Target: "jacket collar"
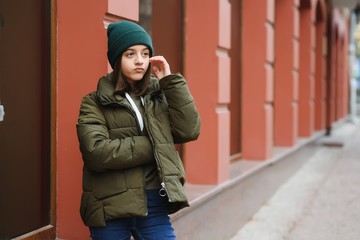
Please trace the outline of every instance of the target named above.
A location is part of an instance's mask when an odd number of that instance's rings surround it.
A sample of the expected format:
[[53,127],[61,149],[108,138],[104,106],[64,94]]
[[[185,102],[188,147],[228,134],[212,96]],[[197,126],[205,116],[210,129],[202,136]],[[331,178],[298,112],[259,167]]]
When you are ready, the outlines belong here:
[[[124,101],[127,102],[125,95],[121,94],[114,94],[115,85],[112,79],[113,72],[110,73],[100,78],[97,87],[97,95],[101,104],[106,105],[114,103],[119,103]],[[152,75],[151,75],[148,89],[145,95],[149,95],[151,96],[156,93],[160,91],[160,86],[158,80]]]

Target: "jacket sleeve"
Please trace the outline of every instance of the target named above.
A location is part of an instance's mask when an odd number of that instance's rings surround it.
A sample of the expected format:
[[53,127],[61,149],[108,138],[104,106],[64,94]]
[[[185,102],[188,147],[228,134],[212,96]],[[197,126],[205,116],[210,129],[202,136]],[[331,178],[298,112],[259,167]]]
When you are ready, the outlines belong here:
[[190,141],[196,140],[200,133],[200,117],[198,113],[197,109],[195,105],[194,99],[191,94],[185,79],[181,74],[177,73],[178,74],[172,74],[165,77],[159,81],[161,87],[166,97],[169,109],[170,117],[170,123],[171,125],[173,138],[175,143],[184,143]]
[[83,160],[86,166],[95,171],[100,172],[107,170],[116,170],[129,168],[145,164],[154,160],[151,142],[147,136],[135,136],[122,139],[110,139],[106,121],[100,108],[94,99],[94,95],[88,95],[83,98],[80,108],[80,113],[77,125],[77,133]]

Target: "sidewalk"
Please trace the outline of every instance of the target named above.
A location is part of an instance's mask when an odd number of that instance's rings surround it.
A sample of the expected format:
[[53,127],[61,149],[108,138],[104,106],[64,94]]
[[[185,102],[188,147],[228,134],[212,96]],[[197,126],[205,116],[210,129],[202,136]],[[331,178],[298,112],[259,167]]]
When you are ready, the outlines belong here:
[[319,148],[316,152],[298,172],[277,191],[271,199],[265,203],[253,217],[231,240],[360,240],[360,234],[360,125],[346,122],[328,136],[324,137],[314,143]]

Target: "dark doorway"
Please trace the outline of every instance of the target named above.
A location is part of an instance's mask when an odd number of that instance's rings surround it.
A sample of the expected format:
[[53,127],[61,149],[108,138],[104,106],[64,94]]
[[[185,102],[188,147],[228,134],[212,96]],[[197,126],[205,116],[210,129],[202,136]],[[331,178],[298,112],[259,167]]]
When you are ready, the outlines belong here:
[[50,0],[0,0],[0,104],[4,106],[5,113],[4,120],[0,122],[0,239],[9,239],[43,227],[50,223]]

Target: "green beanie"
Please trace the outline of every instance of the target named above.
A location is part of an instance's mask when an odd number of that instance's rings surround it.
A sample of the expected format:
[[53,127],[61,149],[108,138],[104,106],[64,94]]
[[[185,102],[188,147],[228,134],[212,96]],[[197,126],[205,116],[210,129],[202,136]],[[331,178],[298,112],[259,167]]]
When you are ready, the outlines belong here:
[[117,61],[123,52],[130,47],[134,45],[140,44],[144,45],[148,47],[150,51],[150,56],[153,56],[153,48],[151,39],[147,32],[143,28],[137,24],[132,22],[123,20],[118,22],[112,23],[108,26],[107,32],[108,40],[108,49],[107,54],[110,65],[111,65],[113,69]]

